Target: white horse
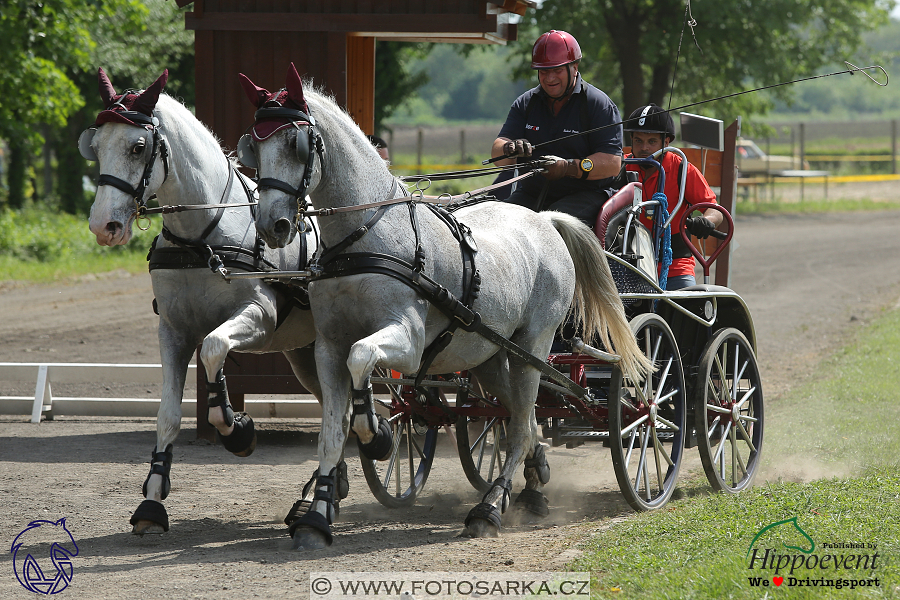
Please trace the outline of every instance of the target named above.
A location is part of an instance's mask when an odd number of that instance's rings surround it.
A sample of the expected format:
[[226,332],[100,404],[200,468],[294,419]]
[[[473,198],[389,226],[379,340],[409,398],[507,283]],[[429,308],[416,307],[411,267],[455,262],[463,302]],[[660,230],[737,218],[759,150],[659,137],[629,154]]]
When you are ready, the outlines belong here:
[[[168,516],[162,502],[169,493],[173,443],[178,434],[182,415],[181,404],[188,365],[198,344],[202,342],[200,357],[206,372],[209,392],[208,421],[216,427],[227,449],[242,457],[252,453],[256,439],[252,421],[246,414],[234,414],[227,396],[223,367],[228,351],[284,352],[302,385],[321,398],[312,349],[315,333],[311,312],[297,307],[291,297],[259,279],[226,280],[209,266],[213,250],[233,270],[298,269],[315,249],[300,237],[279,251],[268,251],[258,241],[249,203],[255,184],[239,173],[212,133],[179,102],[160,92],[167,78],[167,70],[147,91],[116,93],[103,70],[99,69],[100,91],[105,107],[93,127],[82,134],[79,144],[85,158],[99,162],[101,176],[90,218],[90,228],[100,245],[126,244],[130,240],[139,205],[155,194],[161,206],[185,205],[214,207],[164,214],[164,234],[156,240],[150,259],[151,277],[159,319],[159,336],[163,383],[157,426],[157,445],[152,454],[151,469],[143,487],[144,499],[130,520],[135,534],[167,532]],[[214,208],[225,203],[239,206]]]
[[[443,338],[449,342],[426,369],[432,374],[468,370],[501,401],[511,415],[507,432],[508,459],[491,489],[466,518],[465,536],[496,536],[499,531],[502,513],[508,506],[512,475],[526,458],[526,488],[519,496],[526,508],[547,503],[540,491],[549,476],[533,410],[541,374],[519,352],[504,349],[472,330],[478,318],[451,301],[431,302],[418,293],[430,281],[439,283],[456,298],[467,299],[483,324],[542,361],[548,356],[555,333],[571,308],[586,332],[621,354],[624,373],[637,377],[651,368],[635,343],[598,239],[574,217],[554,212],[536,213],[522,207],[492,202],[464,208],[449,216],[422,204],[404,202],[377,209],[365,205],[406,194],[356,124],[331,98],[304,86],[292,64],[285,89],[272,94],[241,75],[244,90],[257,109],[253,134],[239,145],[260,170],[260,201],[257,228],[271,247],[284,247],[293,241],[298,202],[307,191],[315,209],[335,209],[333,215],[319,218],[324,252],[319,261],[325,276],[310,283],[309,292],[317,333],[315,352],[323,396],[323,421],[319,441],[320,473],[330,473],[340,458],[348,433],[343,425],[348,415],[362,452],[374,460],[382,457],[391,435],[373,413],[370,375],[376,366],[407,373],[419,373],[425,352],[454,322],[461,327]],[[330,480],[318,479],[314,507],[290,527],[296,549],[315,549],[331,544],[334,490]],[[390,264],[400,260],[409,281],[399,281]],[[473,258],[481,281],[464,265]]]

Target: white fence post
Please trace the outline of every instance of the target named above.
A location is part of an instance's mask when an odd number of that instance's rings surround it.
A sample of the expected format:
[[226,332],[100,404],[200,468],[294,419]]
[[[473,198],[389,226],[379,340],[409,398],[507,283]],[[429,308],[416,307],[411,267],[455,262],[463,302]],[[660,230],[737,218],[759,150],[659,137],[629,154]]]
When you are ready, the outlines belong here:
[[43,410],[45,393],[49,403],[52,403],[52,398],[48,373],[48,364],[39,365],[36,385],[35,390],[35,397],[32,412],[31,423],[40,423],[41,417]]

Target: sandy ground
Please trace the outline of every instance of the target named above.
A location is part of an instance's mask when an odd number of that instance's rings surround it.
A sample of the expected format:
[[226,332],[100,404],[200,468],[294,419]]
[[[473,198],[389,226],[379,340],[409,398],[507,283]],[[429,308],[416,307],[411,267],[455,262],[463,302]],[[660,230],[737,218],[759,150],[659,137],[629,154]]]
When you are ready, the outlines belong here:
[[[0,489],[6,514],[0,525],[0,542],[8,545],[31,520],[65,518],[79,549],[71,584],[63,593],[66,598],[261,598],[307,597],[310,571],[535,571],[561,568],[578,554],[578,544],[631,512],[617,488],[608,451],[596,445],[548,451],[553,476],[547,490],[552,514],[541,522],[504,516],[504,533],[500,539],[472,540],[457,537],[467,512],[480,498],[465,479],[452,443],[443,432],[431,476],[415,507],[398,511],[383,508],[369,492],[353,448],[348,450],[352,493],[342,504],[333,547],[310,555],[293,552],[281,520],[316,465],[315,422],[258,419],[259,445],[251,458],[239,459],[218,446],[195,440],[195,419],[185,418],[175,450],[171,494],[166,504],[173,527],[165,536],[131,536],[128,520],[141,499],[140,489],[155,440],[155,422],[151,419],[59,417],[35,426],[25,416],[0,417]],[[900,286],[900,211],[855,215],[738,217],[732,261],[732,286],[751,308],[759,344],[759,358],[768,407],[778,407],[786,391],[804,380],[819,361],[882,308],[896,308]],[[149,277],[114,273],[51,285],[0,284],[0,362],[159,362]],[[100,383],[90,389],[56,389],[53,394],[122,397],[160,397],[154,386],[116,386]],[[0,598],[30,597],[15,579],[11,553],[0,557]],[[802,465],[785,465],[769,453],[762,477],[811,477]],[[0,396],[33,394],[34,382],[0,382]],[[683,469],[699,471],[696,450],[690,450]],[[787,419],[765,423],[767,428],[791,427]]]

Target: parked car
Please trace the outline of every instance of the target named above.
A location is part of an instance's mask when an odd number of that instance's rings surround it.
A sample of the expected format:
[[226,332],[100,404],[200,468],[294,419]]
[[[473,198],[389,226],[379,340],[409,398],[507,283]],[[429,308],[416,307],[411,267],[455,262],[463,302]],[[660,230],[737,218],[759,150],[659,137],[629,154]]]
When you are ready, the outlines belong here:
[[748,177],[766,174],[770,172],[804,168],[809,169],[809,162],[804,160],[802,167],[799,158],[789,156],[767,155],[750,139],[738,139],[736,147],[736,159],[740,177]]

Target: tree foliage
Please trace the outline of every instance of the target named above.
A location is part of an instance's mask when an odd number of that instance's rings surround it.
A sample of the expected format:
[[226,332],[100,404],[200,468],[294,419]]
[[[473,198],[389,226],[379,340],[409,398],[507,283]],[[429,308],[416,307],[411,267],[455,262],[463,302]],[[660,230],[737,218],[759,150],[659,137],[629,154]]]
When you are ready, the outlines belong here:
[[[747,89],[769,85],[815,74],[819,69],[846,59],[851,61],[864,33],[886,23],[894,0],[752,0],[697,0],[686,4],[684,0],[561,0],[543,3],[532,18],[537,31],[560,29],[569,31],[578,39],[584,54],[581,69],[587,79],[615,98],[623,115],[651,101],[664,107],[677,106]],[[762,114],[772,107],[772,99],[789,100],[795,92],[795,85],[775,89],[771,95],[751,94],[698,107],[690,112],[712,115]],[[523,51],[534,43],[532,39],[520,41]],[[693,28],[687,24],[691,17],[697,22]]]
[[428,81],[427,75],[417,72],[412,72],[406,67],[412,60],[424,58],[432,50],[433,44],[384,41],[376,41],[375,88],[375,119],[374,127],[376,132],[382,131],[385,120],[397,109],[410,101],[419,87]]

